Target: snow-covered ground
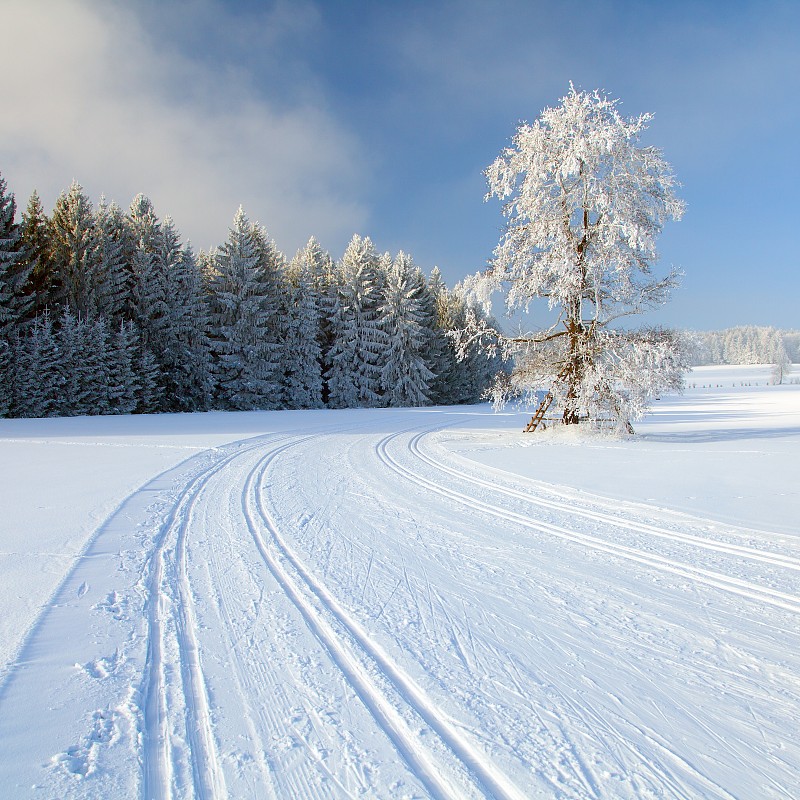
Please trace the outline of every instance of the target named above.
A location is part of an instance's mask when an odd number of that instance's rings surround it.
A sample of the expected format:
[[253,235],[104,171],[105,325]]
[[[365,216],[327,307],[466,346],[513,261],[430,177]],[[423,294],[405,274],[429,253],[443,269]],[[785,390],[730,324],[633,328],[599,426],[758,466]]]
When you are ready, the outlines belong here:
[[530,414],[475,408],[177,415],[51,420],[0,420],[0,798],[346,798],[797,798],[800,794],[800,385],[768,386],[770,367],[698,369],[683,397],[663,397],[632,439],[575,439],[571,432],[520,433]]

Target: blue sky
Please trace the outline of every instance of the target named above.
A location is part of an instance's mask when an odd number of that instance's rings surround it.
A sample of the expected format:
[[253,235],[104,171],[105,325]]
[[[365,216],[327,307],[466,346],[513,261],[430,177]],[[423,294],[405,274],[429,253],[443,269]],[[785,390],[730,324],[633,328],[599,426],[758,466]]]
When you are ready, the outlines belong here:
[[625,2],[618,0],[575,2],[373,2],[170,0],[0,0],[7,82],[0,122],[0,170],[23,207],[35,187],[49,210],[59,192],[77,178],[95,201],[103,194],[125,206],[140,191],[151,197],[160,216],[169,214],[198,250],[222,242],[238,205],[263,224],[288,256],[313,234],[337,257],[353,233],[371,236],[380,250],[407,250],[426,271],[437,263],[450,284],[484,266],[500,236],[502,221],[498,202],[484,203],[483,170],[507,144],[520,120],[531,121],[566,93],[570,80],[581,89],[600,88],[621,99],[624,114],[655,113],[646,142],[660,147],[676,172],[687,207],[683,221],[669,225],[661,238],[662,265],[677,264],[686,274],[672,302],[649,321],[701,330],[750,323],[800,328],[800,258],[797,245],[800,165],[800,2]]

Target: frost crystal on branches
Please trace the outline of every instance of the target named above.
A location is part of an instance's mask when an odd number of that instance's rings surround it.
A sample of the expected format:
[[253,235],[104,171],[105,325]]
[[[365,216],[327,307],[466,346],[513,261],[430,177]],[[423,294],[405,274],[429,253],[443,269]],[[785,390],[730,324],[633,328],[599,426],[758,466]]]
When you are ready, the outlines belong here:
[[684,360],[678,336],[667,330],[627,332],[611,325],[621,317],[642,312],[666,302],[680,275],[675,269],[659,280],[651,272],[657,259],[656,240],[667,219],[679,219],[685,206],[674,194],[676,180],[658,148],[641,146],[638,140],[653,117],[648,114],[626,119],[617,111],[618,102],[599,92],[578,92],[573,85],[557,107],[546,109],[533,124],[521,124],[511,143],[485,171],[489,189],[486,198],[500,198],[508,224],[488,270],[469,279],[464,288],[487,307],[494,291],[505,291],[507,312],[527,311],[532,301],[543,298],[556,319],[536,334],[509,337],[498,331],[466,327],[463,341],[480,340],[517,359],[505,396],[549,387],[564,424],[574,424],[583,419],[611,418],[625,428],[645,410],[647,399],[667,387],[679,388]]

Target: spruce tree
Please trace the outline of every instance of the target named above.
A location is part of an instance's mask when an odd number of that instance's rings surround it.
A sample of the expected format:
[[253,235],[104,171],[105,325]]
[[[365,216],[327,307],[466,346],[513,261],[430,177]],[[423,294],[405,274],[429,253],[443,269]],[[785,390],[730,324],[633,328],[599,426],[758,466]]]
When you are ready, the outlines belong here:
[[19,322],[25,310],[26,303],[22,291],[28,277],[30,270],[24,259],[22,237],[19,225],[15,222],[16,204],[13,193],[8,193],[5,181],[0,174],[0,340],[8,343],[10,332]]
[[339,268],[339,284],[331,319],[333,341],[328,357],[328,368],[326,372],[330,404],[336,407],[358,406],[363,407],[377,407],[383,404],[381,378],[382,360],[385,356],[386,335],[380,324],[379,309],[383,299],[383,279],[380,260],[370,239],[355,235],[347,247]]
[[30,417],[43,417],[56,416],[60,408],[62,391],[57,344],[55,339],[52,320],[49,313],[46,309],[19,338],[14,355],[17,364],[14,402],[12,409],[13,416]]
[[22,290],[27,299],[25,307],[25,321],[29,321],[44,311],[50,301],[50,289],[54,282],[52,256],[52,238],[49,220],[44,212],[38,193],[34,190],[29,200],[27,208],[23,213],[21,226],[23,259],[28,270],[26,282]]
[[418,406],[430,403],[430,384],[434,376],[427,365],[425,356],[430,338],[423,299],[424,282],[409,256],[400,251],[388,272],[383,302],[379,309],[381,324],[387,340],[385,363],[381,372],[381,382],[386,403],[390,406]]
[[75,313],[85,316],[93,311],[92,288],[95,283],[95,261],[96,247],[94,214],[90,200],[77,182],[73,182],[68,191],[61,194],[56,202],[50,223],[51,236],[52,282],[46,291],[52,304],[62,306],[69,306]]
[[265,262],[272,252],[263,230],[251,224],[241,206],[235,217],[226,243],[215,252],[210,287],[210,324],[215,384],[215,405],[222,409],[247,410],[277,407],[280,401],[280,388],[276,375],[277,347],[269,313],[271,300],[266,294],[265,275],[270,268]]
[[109,352],[108,400],[110,413],[121,414],[130,414],[136,409],[139,384],[135,369],[135,360],[138,349],[138,338],[135,327],[131,322],[121,321],[110,339]]
[[313,286],[313,263],[309,265],[304,251],[299,251],[287,269],[284,293],[283,313],[282,370],[283,405],[288,408],[318,408],[322,406],[322,378],[320,336],[320,307],[319,298]]
[[127,305],[130,291],[131,275],[126,253],[130,251],[130,231],[122,211],[116,203],[107,204],[102,199],[96,213],[95,267],[91,289],[91,299],[92,311],[111,320],[120,319]]
[[454,372],[457,358],[453,341],[447,334],[448,330],[452,330],[452,322],[449,318],[448,309],[448,290],[442,278],[439,268],[434,266],[428,283],[425,304],[429,316],[431,333],[428,351],[428,364],[434,375],[430,385],[431,402],[437,405],[446,405],[454,402],[452,385],[454,380]]

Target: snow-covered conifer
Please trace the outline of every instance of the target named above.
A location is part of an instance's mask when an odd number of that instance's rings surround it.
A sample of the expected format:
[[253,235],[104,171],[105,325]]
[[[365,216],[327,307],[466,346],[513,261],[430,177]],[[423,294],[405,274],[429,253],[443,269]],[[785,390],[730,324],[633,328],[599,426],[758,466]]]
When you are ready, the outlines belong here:
[[422,293],[425,284],[409,256],[400,251],[387,273],[383,301],[379,309],[381,326],[386,335],[385,361],[381,373],[381,381],[385,402],[390,406],[418,406],[430,403],[430,385],[434,375],[427,366],[425,356],[430,339],[429,328],[425,326],[426,314]]
[[171,218],[167,217],[159,227],[154,244],[154,279],[160,291],[160,315],[150,337],[149,345],[160,365],[164,389],[165,411],[191,411],[206,408],[209,394],[209,358],[206,308],[202,294],[202,285],[198,265],[190,247],[181,245],[179,235]]
[[431,403],[438,405],[453,404],[455,394],[452,386],[457,365],[457,356],[453,340],[447,333],[455,328],[449,314],[449,292],[442,278],[439,268],[434,266],[429,279],[426,303],[428,310],[431,333],[428,348],[428,365],[434,375],[430,385]]
[[119,414],[130,414],[136,409],[139,384],[135,369],[135,360],[138,349],[138,337],[134,324],[123,320],[119,322],[117,329],[110,338],[109,354],[108,399],[110,413]]
[[53,281],[49,293],[51,301],[61,306],[69,306],[74,313],[85,316],[93,311],[94,304],[91,298],[91,292],[95,282],[95,257],[96,251],[95,220],[91,202],[78,183],[74,181],[68,191],[61,194],[57,200],[50,220]]
[[8,193],[5,181],[0,174],[0,341],[8,341],[11,330],[19,321],[24,312],[26,303],[22,291],[30,271],[24,260],[22,237],[20,228],[15,219],[16,213],[16,203],[13,193]]
[[266,293],[264,276],[272,267],[264,262],[275,252],[260,227],[251,224],[241,207],[235,216],[227,241],[215,253],[214,271],[211,277],[210,316],[211,343],[216,391],[215,403],[218,407],[235,410],[274,408],[280,403],[280,387],[277,374],[278,349],[269,307],[271,300]]
[[16,364],[12,412],[14,416],[29,417],[45,417],[57,415],[59,407],[61,394],[61,374],[58,368],[59,356],[50,313],[47,310],[37,317],[18,339],[14,354]]
[[380,325],[379,308],[382,302],[382,277],[379,259],[370,238],[355,235],[350,242],[339,266],[337,293],[330,320],[333,339],[327,360],[326,378],[328,385],[329,403],[335,407],[375,407],[382,404],[381,372],[385,353],[386,335]]
[[163,401],[163,390],[160,384],[161,375],[157,361],[151,350],[147,346],[142,344],[140,332],[137,328],[135,338],[137,349],[134,364],[137,386],[135,412],[140,413],[155,413],[161,410]]
[[44,311],[51,299],[51,288],[54,284],[53,269],[51,254],[51,232],[49,222],[44,212],[38,193],[34,190],[22,215],[21,229],[23,258],[28,270],[27,281],[22,291],[28,299],[26,306],[26,322]]
[[126,255],[131,249],[129,228],[123,212],[116,203],[107,204],[102,199],[96,213],[95,262],[91,292],[91,301],[94,313],[110,319],[119,319],[128,303],[131,275]]
[[316,266],[316,254],[307,247],[296,255],[287,268],[283,300],[283,337],[282,344],[283,362],[282,371],[283,405],[288,408],[318,408],[322,406],[322,359],[320,343],[320,301],[314,286],[314,270]]

